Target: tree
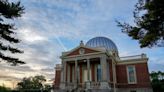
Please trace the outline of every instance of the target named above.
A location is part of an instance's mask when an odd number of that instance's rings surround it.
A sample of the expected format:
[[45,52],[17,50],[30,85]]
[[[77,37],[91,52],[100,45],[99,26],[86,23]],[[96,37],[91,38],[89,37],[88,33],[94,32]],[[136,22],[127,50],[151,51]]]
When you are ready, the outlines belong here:
[[46,80],[44,76],[40,75],[37,75],[37,76],[25,78],[23,78],[23,80],[17,84],[18,88],[18,90],[20,90],[22,92],[30,92],[28,91],[33,92],[31,91],[36,92],[38,91],[39,92],[39,91],[44,89],[44,85],[43,84]]
[[11,89],[4,86],[0,86],[0,92],[12,92]]
[[164,0],[139,0],[137,4],[135,5],[135,9],[133,13],[134,15],[135,20],[134,21],[135,25],[133,26],[127,23],[122,23],[118,21],[115,22],[117,22],[119,27],[121,27],[123,32],[127,34],[133,39],[136,40],[138,40],[141,48],[146,47],[152,47],[156,46],[159,47],[163,47],[164,45]]
[[50,85],[46,84],[43,86],[45,86],[44,89],[45,92],[50,92],[52,88]]
[[157,72],[152,71],[154,72],[150,73],[151,81],[152,86],[153,88],[153,92],[163,92],[164,88],[164,72],[159,71]]
[[[14,37],[16,33],[15,31],[14,33],[15,27],[14,29],[14,24],[8,23],[6,23],[10,20],[12,20],[16,18],[21,17],[21,16],[24,12],[23,13],[24,7],[20,5],[20,2],[15,2],[17,3],[10,2],[7,0],[0,0],[0,59],[1,59],[0,61],[5,61],[13,65],[21,64],[25,64],[26,63],[22,61],[17,58],[16,58],[9,56],[4,55],[4,52],[8,52],[6,51],[13,53],[11,54],[19,53],[23,53],[23,51],[19,50],[19,49],[12,46],[10,45],[12,44],[16,44],[20,42],[20,40],[19,39]],[[8,45],[6,45],[7,42],[11,43]]]

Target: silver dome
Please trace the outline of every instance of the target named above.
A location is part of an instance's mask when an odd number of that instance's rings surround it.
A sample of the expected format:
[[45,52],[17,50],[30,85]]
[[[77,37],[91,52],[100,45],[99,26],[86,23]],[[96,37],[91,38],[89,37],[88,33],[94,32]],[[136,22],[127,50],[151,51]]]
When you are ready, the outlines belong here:
[[103,47],[109,51],[114,51],[118,53],[118,50],[114,42],[108,38],[104,37],[96,37],[91,39],[86,43],[87,48],[88,47],[92,47],[90,48],[94,47],[92,48],[97,47]]

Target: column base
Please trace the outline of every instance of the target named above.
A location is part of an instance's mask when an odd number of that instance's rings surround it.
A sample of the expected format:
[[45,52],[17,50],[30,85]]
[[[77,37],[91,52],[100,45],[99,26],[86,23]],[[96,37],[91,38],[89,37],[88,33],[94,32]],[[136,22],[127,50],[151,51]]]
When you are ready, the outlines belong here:
[[101,82],[100,83],[100,89],[107,89],[111,90],[111,88],[109,84],[107,83],[109,82],[103,81]]
[[90,81],[87,81],[86,84],[86,89],[91,89],[91,85]]
[[64,82],[60,83],[60,89],[66,89],[66,87],[64,86],[66,86]]

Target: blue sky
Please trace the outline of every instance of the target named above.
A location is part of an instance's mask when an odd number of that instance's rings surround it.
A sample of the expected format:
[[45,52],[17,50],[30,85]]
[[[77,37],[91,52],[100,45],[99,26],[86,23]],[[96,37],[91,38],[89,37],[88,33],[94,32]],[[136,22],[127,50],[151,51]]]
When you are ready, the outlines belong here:
[[[9,66],[6,64],[0,64],[1,68],[0,73],[2,70],[4,75],[0,78],[3,80],[8,80],[13,79],[16,81],[26,76],[30,76],[34,75],[39,74],[45,75],[48,80],[54,78],[54,65],[60,63],[59,55],[60,57],[61,52],[69,50],[79,45],[79,43],[82,39],[85,43],[90,39],[97,36],[104,36],[109,38],[114,41],[118,48],[120,56],[139,55],[137,54],[146,53],[149,58],[149,70],[152,71],[164,70],[164,48],[155,47],[153,48],[148,48],[140,49],[137,41],[133,40],[125,34],[121,32],[121,29],[117,25],[116,20],[123,22],[127,22],[133,25],[133,14],[134,6],[138,0],[21,0],[21,4],[25,6],[25,13],[22,17],[15,20],[15,25],[19,29],[15,31],[19,34],[16,35],[23,41],[17,46],[24,50],[24,54],[15,55],[28,63],[25,65],[14,67]],[[12,1],[18,1],[16,0],[9,0]],[[6,74],[3,72],[9,72]]]

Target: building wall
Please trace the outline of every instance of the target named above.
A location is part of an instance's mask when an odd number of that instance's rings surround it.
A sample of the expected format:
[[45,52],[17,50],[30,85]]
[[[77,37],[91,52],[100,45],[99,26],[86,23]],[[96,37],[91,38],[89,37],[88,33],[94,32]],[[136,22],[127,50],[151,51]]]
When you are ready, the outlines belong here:
[[61,76],[61,70],[56,70],[55,77],[54,86],[55,88],[59,88],[60,82],[61,78],[60,80]]
[[[150,81],[148,69],[147,63],[138,63],[134,64],[122,64],[116,65],[116,71],[117,85],[116,83],[117,92],[129,92],[134,90],[138,92],[152,92]],[[128,65],[132,65],[135,66],[137,82],[136,84],[128,84],[127,71],[127,67]],[[60,70],[56,70],[55,83],[55,88],[58,88],[60,84],[61,71]],[[93,66],[99,62],[92,61],[90,64],[91,64],[91,71],[94,71],[92,72],[91,76],[92,81],[95,81],[96,80],[94,75],[96,74],[92,73],[96,70],[94,70],[95,67]],[[108,60],[109,65],[110,81],[111,82],[113,82],[113,78],[112,65],[111,60]],[[81,77],[78,79],[80,79],[80,83],[82,82],[82,65],[84,64],[80,63],[79,62],[80,72],[81,72],[80,75]],[[71,71],[70,73],[70,77],[73,76]],[[72,65],[70,65],[70,69],[72,70]],[[73,81],[71,78],[70,81]],[[113,87],[112,84],[111,87]]]
[[[117,87],[120,88],[151,88],[150,80],[149,75],[147,64],[148,63],[139,63],[135,64],[130,64],[116,65],[116,69],[117,81]],[[128,84],[127,72],[126,68],[128,65],[132,65],[135,66],[136,73],[137,83],[135,84]]]

